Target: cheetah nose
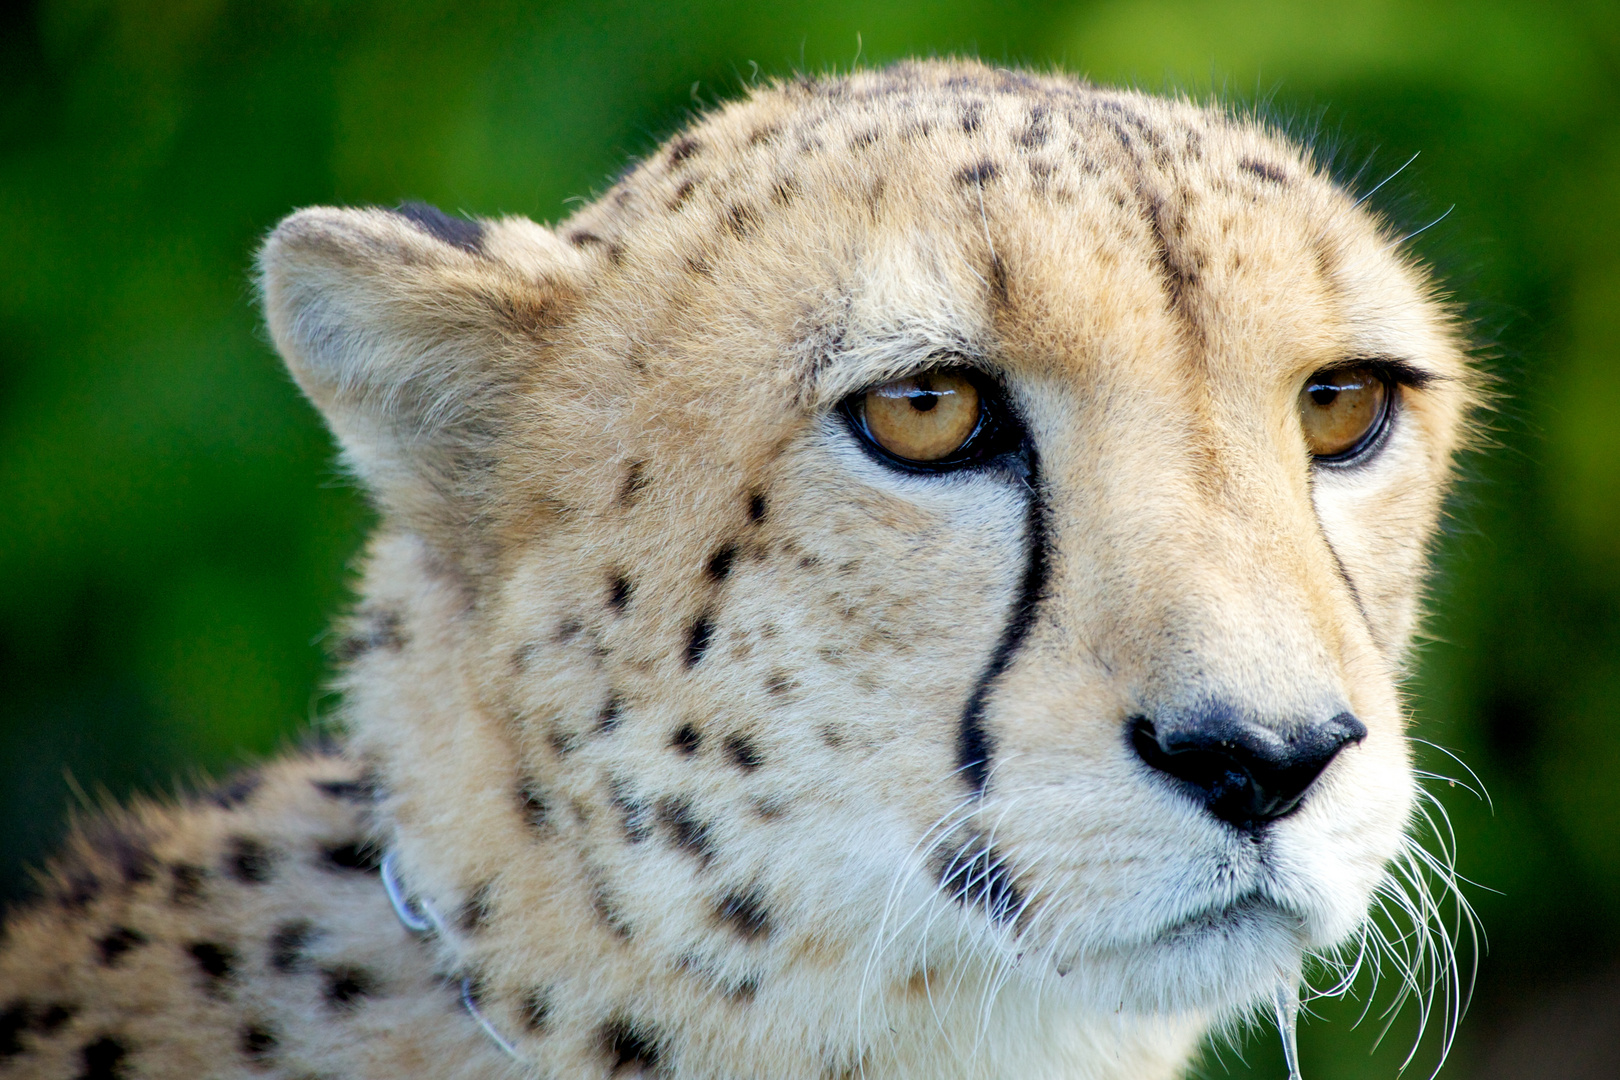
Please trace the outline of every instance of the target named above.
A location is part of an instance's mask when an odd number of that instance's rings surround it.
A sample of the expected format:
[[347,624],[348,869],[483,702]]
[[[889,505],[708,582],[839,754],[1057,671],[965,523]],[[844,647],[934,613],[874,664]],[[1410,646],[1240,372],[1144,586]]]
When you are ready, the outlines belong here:
[[1237,716],[1230,710],[1216,707],[1177,716],[1162,717],[1159,724],[1145,716],[1133,716],[1128,722],[1129,740],[1137,755],[1149,766],[1180,781],[1184,789],[1216,817],[1238,827],[1254,831],[1294,810],[1314,781],[1346,745],[1360,742],[1368,734],[1364,725],[1349,712],[1340,712],[1327,719],[1287,733]]

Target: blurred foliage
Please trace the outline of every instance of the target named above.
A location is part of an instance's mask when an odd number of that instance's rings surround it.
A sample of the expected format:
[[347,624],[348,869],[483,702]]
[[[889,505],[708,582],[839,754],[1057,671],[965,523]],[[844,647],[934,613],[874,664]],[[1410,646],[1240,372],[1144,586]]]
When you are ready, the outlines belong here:
[[[322,709],[323,628],[345,600],[349,563],[369,519],[361,498],[335,474],[330,443],[262,340],[249,283],[251,253],[264,230],[297,205],[425,199],[450,209],[556,219],[696,109],[766,75],[957,51],[1257,104],[1316,142],[1365,188],[1422,152],[1378,197],[1385,211],[1413,230],[1455,209],[1414,241],[1468,304],[1504,393],[1488,452],[1470,461],[1435,584],[1436,613],[1412,688],[1418,734],[1458,753],[1483,779],[1495,808],[1441,782],[1491,946],[1449,1075],[1469,1075],[1500,1018],[1620,958],[1620,275],[1620,7],[1596,2],[1370,0],[858,3],[630,2],[456,4],[446,0],[56,0],[0,13],[0,821],[0,897],[19,895],[81,791],[170,790],[176,777],[273,750]],[[1312,1080],[1393,1075],[1414,1033],[1410,1008],[1371,1057],[1378,1024],[1349,1025],[1360,1006],[1324,1002],[1302,1038]],[[1207,1075],[1281,1076],[1274,1034],[1207,1063]],[[1426,767],[1461,776],[1454,761],[1425,751]],[[1413,1069],[1433,1064],[1432,1035]]]

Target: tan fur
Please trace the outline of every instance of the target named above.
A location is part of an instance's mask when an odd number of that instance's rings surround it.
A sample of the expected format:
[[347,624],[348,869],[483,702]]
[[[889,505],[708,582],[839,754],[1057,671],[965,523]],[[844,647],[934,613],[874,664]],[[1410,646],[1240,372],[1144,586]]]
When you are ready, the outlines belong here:
[[[115,1039],[128,1075],[846,1077],[1162,1077],[1177,1076],[1202,1034],[1297,976],[1303,955],[1350,939],[1401,843],[1415,795],[1397,686],[1416,619],[1426,553],[1472,396],[1458,329],[1389,232],[1285,139],[1220,110],[965,63],[931,63],[765,88],[702,119],[554,232],[515,218],[471,224],[377,210],[307,209],[279,225],[262,252],[266,309],[276,344],[382,509],[346,651],[347,758],[287,761],[240,805],[141,811],[122,826],[152,857],[133,877],[86,850],[97,895],[18,914],[0,962],[7,997],[20,1002],[18,1076],[76,1076],[94,1039]],[[1145,768],[1123,736],[1126,719],[1220,698],[1284,729],[1338,701],[1369,729],[1319,779],[1300,808],[1255,839],[1223,825]],[[859,449],[833,408],[846,395],[947,356],[977,365],[1002,380],[1039,456],[1029,481],[992,470],[926,477],[896,474]],[[1399,358],[1433,379],[1402,391],[1389,442],[1363,467],[1313,467],[1295,409],[1304,378],[1356,357]],[[321,848],[364,829],[444,927],[414,939],[397,925],[376,875],[322,865]],[[981,684],[992,763],[981,795],[958,769],[964,708]],[[293,917],[320,929],[296,973],[266,966],[268,936]],[[1026,633],[996,669],[1040,535],[1049,554]],[[231,877],[232,837],[274,848],[278,875],[262,885]],[[307,783],[357,768],[379,785],[366,814]],[[334,964],[365,971],[373,990],[339,1010],[321,997]],[[462,978],[477,986],[482,1014],[527,1064],[509,1060],[455,1002]],[[202,978],[184,944],[227,944],[237,958],[228,979]],[[144,943],[104,966],[90,943],[121,925]],[[171,902],[177,862],[208,869],[199,899]],[[954,897],[940,875],[954,856],[968,860]],[[275,1043],[245,1054],[248,1029],[275,1032]],[[992,882],[1018,903],[998,919]]]

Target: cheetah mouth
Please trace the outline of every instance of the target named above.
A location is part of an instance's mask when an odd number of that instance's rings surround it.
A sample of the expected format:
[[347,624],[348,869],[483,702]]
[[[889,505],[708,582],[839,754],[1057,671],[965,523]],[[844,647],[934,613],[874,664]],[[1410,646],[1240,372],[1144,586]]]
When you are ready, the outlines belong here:
[[1232,901],[1212,905],[1179,920],[1159,930],[1148,939],[1148,947],[1179,948],[1204,944],[1211,938],[1272,929],[1285,929],[1302,938],[1305,930],[1306,920],[1302,914],[1270,898],[1257,893],[1248,893]]
[[1275,988],[1281,972],[1297,971],[1307,948],[1304,917],[1285,903],[1255,892],[1224,902],[1212,904],[1138,936],[1104,946],[1079,949],[1054,961],[1053,970],[1079,998],[1146,1015],[1186,1009],[1223,1011],[1245,1008]]

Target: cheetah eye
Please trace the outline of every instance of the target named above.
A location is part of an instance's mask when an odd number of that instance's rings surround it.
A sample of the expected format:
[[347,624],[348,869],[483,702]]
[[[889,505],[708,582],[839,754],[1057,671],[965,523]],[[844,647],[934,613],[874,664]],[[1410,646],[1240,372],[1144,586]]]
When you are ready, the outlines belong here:
[[1373,366],[1355,366],[1319,371],[1310,377],[1300,393],[1299,406],[1305,440],[1311,453],[1320,463],[1345,463],[1354,459],[1382,433],[1390,413],[1391,385],[1388,377]]
[[982,406],[978,390],[962,373],[944,371],[925,373],[896,380],[867,390],[860,397],[858,408],[867,433],[883,450],[906,461],[935,463],[951,458],[966,445],[981,424]]

